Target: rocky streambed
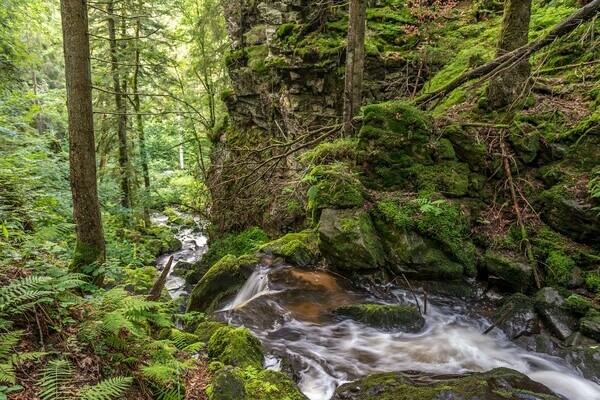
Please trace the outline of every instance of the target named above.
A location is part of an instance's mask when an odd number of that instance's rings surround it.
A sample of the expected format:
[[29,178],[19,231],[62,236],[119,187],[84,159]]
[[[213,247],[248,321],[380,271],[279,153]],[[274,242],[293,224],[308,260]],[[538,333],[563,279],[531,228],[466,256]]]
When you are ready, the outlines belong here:
[[[551,289],[542,290],[534,300],[522,295],[507,296],[502,302],[492,294],[476,289],[474,282],[467,284],[472,289],[467,296],[463,287],[457,296],[447,289],[437,292],[433,286],[427,296],[417,282],[411,290],[397,283],[377,284],[371,280],[350,280],[323,268],[298,267],[272,254],[274,249],[264,248],[262,253],[241,257],[226,257],[205,273],[194,291],[193,301],[214,312],[214,319],[249,329],[260,341],[262,352],[254,355],[261,361],[253,363],[267,369],[260,376],[275,387],[289,388],[290,380],[280,383],[284,374],[270,376],[267,371],[280,371],[292,379],[309,400],[350,399],[448,399],[471,398],[500,399],[600,399],[600,351],[582,337],[574,339],[587,346],[565,348],[556,338],[561,333],[571,337],[559,294]],[[198,272],[198,262],[206,250],[206,237],[199,228],[174,228],[175,235],[182,243],[182,250],[161,256],[157,264],[160,269],[172,255],[179,266],[169,277],[168,288],[173,297],[188,295],[190,288],[183,276]],[[248,392],[248,384],[232,388],[244,366],[228,359],[225,366],[216,372],[214,390],[211,399],[229,399],[238,391],[249,399],[278,399]],[[209,357],[218,354],[226,331],[216,333],[218,344],[211,331],[207,336]],[[546,325],[558,330],[551,333],[540,332],[538,319],[546,314]],[[235,352],[257,351],[249,342]],[[308,261],[304,254],[296,248],[292,258]],[[297,391],[280,398],[295,399],[302,395]]]

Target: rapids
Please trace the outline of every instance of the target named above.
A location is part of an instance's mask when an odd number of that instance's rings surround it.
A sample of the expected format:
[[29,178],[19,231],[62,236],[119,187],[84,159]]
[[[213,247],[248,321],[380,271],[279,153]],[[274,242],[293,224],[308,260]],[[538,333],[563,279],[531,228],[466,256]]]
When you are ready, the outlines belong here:
[[[300,389],[312,400],[326,400],[331,398],[338,385],[372,373],[393,371],[414,370],[437,374],[461,374],[471,372],[481,372],[500,367],[512,368],[525,374],[571,400],[600,400],[600,386],[579,376],[560,359],[523,350],[506,339],[498,329],[487,335],[481,334],[491,322],[473,312],[473,305],[436,297],[430,299],[424,330],[417,334],[385,332],[334,316],[329,310],[339,305],[364,302],[381,302],[364,293],[354,292],[347,282],[322,270],[309,270],[286,266],[258,268],[248,280],[235,299],[224,307],[217,315],[232,324],[247,326],[261,341],[265,349],[267,367],[291,372],[299,381]],[[410,293],[398,287],[388,288],[399,303],[414,302]]]

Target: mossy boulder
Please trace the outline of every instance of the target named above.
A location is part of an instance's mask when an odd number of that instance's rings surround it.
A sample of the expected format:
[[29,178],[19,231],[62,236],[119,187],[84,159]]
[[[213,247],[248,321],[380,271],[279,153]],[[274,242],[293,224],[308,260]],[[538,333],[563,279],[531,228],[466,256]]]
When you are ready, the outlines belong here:
[[178,261],[173,270],[173,273],[185,279],[186,283],[189,285],[193,285],[197,284],[200,280],[206,273],[210,269],[209,266],[200,261],[199,262],[191,263],[183,261]]
[[487,155],[487,149],[484,143],[475,140],[467,134],[462,126],[458,125],[449,125],[443,131],[443,137],[449,140],[453,146],[457,158],[467,164],[472,171],[478,171],[482,170],[486,163]]
[[289,263],[300,266],[305,266],[315,264],[319,258],[318,237],[315,231],[310,230],[306,230],[298,233],[290,233],[274,241],[265,244],[260,250],[265,253],[270,254],[284,258]]
[[482,264],[485,271],[488,275],[488,281],[495,286],[503,290],[514,292],[528,292],[532,287],[534,282],[533,271],[532,267],[524,260],[513,259],[494,251],[486,251]]
[[254,367],[260,370],[264,358],[260,342],[257,338],[253,336],[247,328],[241,327],[226,326],[220,328],[215,331],[208,342],[207,351],[208,356],[212,359],[221,362],[226,365],[230,365],[243,368],[246,367]]
[[243,285],[247,278],[247,274],[240,267],[240,263],[237,257],[228,254],[211,267],[194,288],[191,294],[187,310],[190,311],[203,311],[207,313],[214,311],[219,304],[228,297],[234,295]]
[[360,181],[344,163],[336,163],[331,165],[321,166],[314,167],[304,180],[311,185],[307,193],[308,201],[307,210],[311,219],[315,224],[318,220],[319,214],[324,208],[339,209],[352,208],[362,206],[365,200],[365,189]]
[[256,374],[248,374],[245,383],[247,398],[249,400],[309,400],[299,389],[296,384],[282,372],[271,370],[263,370]]
[[385,264],[384,252],[374,228],[370,216],[362,209],[348,209],[344,210],[324,209],[321,215],[318,229],[320,250],[332,266],[341,270],[375,269]]
[[543,385],[532,380],[522,373],[506,368],[498,368],[487,372],[458,377],[452,380],[433,381],[426,385],[418,385],[407,375],[395,372],[375,374],[341,386],[337,389],[333,398],[335,400],[395,400],[470,399],[502,400],[511,399],[556,400],[563,399]]
[[525,335],[530,335],[536,333],[537,329],[536,316],[533,300],[527,296],[517,293],[504,299],[501,306],[494,314],[493,320],[498,321],[497,327],[503,331],[509,339],[513,340]]
[[517,154],[525,163],[530,164],[536,159],[540,149],[540,133],[532,126],[528,124],[519,124],[518,127],[512,130],[509,139],[513,148]]
[[556,186],[540,194],[541,216],[543,221],[556,231],[561,233],[573,240],[581,243],[590,244],[600,244],[600,218],[589,203],[579,201],[571,197],[561,185]]
[[231,366],[226,366],[218,370],[214,375],[212,379],[212,384],[207,391],[209,395],[209,400],[230,400],[234,399],[239,400],[247,400],[244,380],[242,371]]
[[580,329],[583,334],[599,342],[600,342],[600,313],[595,312],[590,315],[585,317],[581,319],[580,324]]
[[565,340],[574,333],[577,328],[577,320],[564,306],[565,300],[555,288],[547,287],[539,291],[535,297],[535,308],[537,312],[547,329],[562,340]]
[[371,304],[360,304],[356,305],[348,305],[335,308],[332,312],[338,315],[349,317],[354,320],[363,324],[379,329],[390,331],[398,331],[414,333],[421,331],[425,324],[425,320],[419,311],[415,306],[407,305],[393,305]]
[[205,343],[207,343],[216,331],[219,329],[228,326],[225,323],[216,321],[206,321],[199,323],[196,327],[194,331],[195,335],[198,336],[199,340]]

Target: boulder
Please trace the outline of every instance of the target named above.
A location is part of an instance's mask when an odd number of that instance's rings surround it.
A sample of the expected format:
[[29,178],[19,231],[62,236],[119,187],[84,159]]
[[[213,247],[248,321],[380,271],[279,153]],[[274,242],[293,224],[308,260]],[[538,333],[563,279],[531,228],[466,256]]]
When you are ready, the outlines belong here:
[[320,251],[327,259],[332,267],[343,270],[375,269],[385,264],[383,249],[373,226],[370,216],[362,209],[348,209],[342,210],[326,209],[322,211],[318,229]]
[[502,305],[494,315],[494,320],[503,319],[498,323],[497,327],[503,331],[509,339],[513,340],[525,335],[529,335],[534,334],[538,330],[534,305],[533,301],[528,297],[522,294],[515,294],[505,299]]
[[534,283],[533,270],[531,266],[525,261],[512,259],[498,253],[491,251],[486,251],[483,261],[483,266],[488,275],[488,282],[502,290],[513,292],[525,292],[532,288]]
[[565,398],[558,395],[545,386],[530,379],[522,373],[506,368],[498,368],[484,373],[477,373],[465,376],[457,376],[453,379],[437,380],[433,379],[426,385],[418,385],[406,374],[394,372],[371,375],[353,382],[344,384],[337,389],[332,400],[345,400],[406,399],[417,400],[442,399],[447,400],[476,399],[495,400],[516,399],[539,400],[560,400]]
[[291,233],[287,234],[281,238],[264,245],[260,250],[265,253],[281,257],[288,263],[299,266],[305,266],[317,263],[319,259],[318,238],[316,233],[312,229],[297,233]]
[[338,315],[349,317],[356,321],[375,328],[390,331],[398,331],[414,333],[421,331],[425,325],[425,320],[417,308],[413,306],[405,305],[358,304],[360,305],[348,305],[335,308],[332,312]]
[[214,311],[219,304],[228,297],[233,296],[244,284],[248,276],[247,272],[241,268],[241,264],[237,257],[231,255],[227,255],[211,267],[194,288],[190,296],[190,300],[187,309],[189,311],[202,311],[208,313]]
[[199,341],[207,343],[215,332],[219,329],[227,326],[227,324],[221,322],[215,321],[206,321],[199,323],[196,327],[194,331],[195,335],[197,336]]
[[581,319],[580,324],[580,329],[583,334],[595,340],[600,342],[600,314],[596,313],[585,317]]
[[464,128],[459,125],[450,125],[444,129],[443,136],[449,140],[453,146],[457,158],[461,161],[463,161],[468,164],[469,168],[474,171],[478,171],[484,167],[487,156],[487,149],[485,144],[478,142],[464,132]]
[[565,340],[575,332],[577,325],[577,320],[568,312],[564,306],[564,299],[555,288],[546,287],[539,291],[535,298],[535,309],[546,327],[555,335],[562,340]]
[[259,340],[251,334],[247,328],[241,327],[226,326],[220,328],[215,331],[208,342],[207,351],[209,357],[214,360],[219,361],[226,365],[230,365],[242,368],[249,367],[261,368],[264,356],[261,348],[261,344]]
[[226,366],[216,372],[212,380],[212,384],[209,391],[209,400],[230,400],[234,399],[239,400],[247,400],[244,380],[242,371],[231,366]]

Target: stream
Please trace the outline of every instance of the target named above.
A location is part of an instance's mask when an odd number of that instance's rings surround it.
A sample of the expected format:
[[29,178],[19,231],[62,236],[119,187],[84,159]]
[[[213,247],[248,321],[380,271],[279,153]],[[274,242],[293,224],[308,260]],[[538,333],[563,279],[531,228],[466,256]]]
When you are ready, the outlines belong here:
[[[258,266],[234,299],[216,313],[217,318],[234,325],[247,327],[261,340],[265,354],[265,366],[291,374],[304,394],[312,400],[329,400],[339,385],[373,373],[396,371],[419,371],[436,374],[460,374],[486,371],[499,367],[507,367],[521,372],[571,400],[600,400],[600,386],[581,377],[561,359],[543,354],[528,352],[512,343],[497,329],[486,335],[481,333],[491,324],[490,320],[477,313],[477,305],[432,295],[428,304],[425,329],[416,334],[381,331],[334,315],[330,310],[341,305],[364,303],[385,303],[366,292],[359,291],[345,280],[324,270],[302,268],[285,265],[269,266]],[[201,231],[184,228],[175,233],[184,245],[180,251],[162,256],[157,263],[159,269],[172,255],[176,261],[196,262],[207,251],[206,238]],[[183,278],[170,274],[167,286],[173,297],[187,294]],[[394,299],[393,303],[414,304],[412,294],[401,288],[389,286],[387,289]],[[166,224],[166,220],[156,219],[158,223]]]

